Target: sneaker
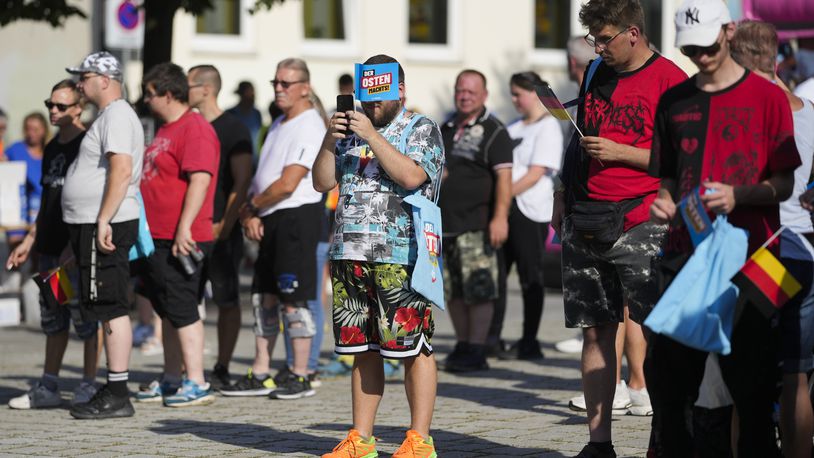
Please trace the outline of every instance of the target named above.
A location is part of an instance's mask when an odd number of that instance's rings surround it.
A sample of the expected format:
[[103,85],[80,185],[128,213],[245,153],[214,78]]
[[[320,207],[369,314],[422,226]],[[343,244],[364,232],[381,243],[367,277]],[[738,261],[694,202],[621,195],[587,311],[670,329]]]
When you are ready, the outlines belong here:
[[448,357],[445,370],[449,372],[470,372],[488,370],[489,366],[486,360],[485,354],[481,351],[476,350],[469,346],[466,353],[450,362]]
[[636,416],[653,416],[653,409],[650,401],[649,394],[646,387],[640,390],[636,390],[628,388],[629,396],[631,401],[631,405],[628,410],[628,414]]
[[573,353],[579,353],[582,351],[583,341],[581,334],[580,336],[562,341],[555,344],[555,349],[560,352],[572,354]]
[[604,452],[602,451],[594,445],[589,443],[582,450],[575,458],[616,458],[617,456],[614,450],[612,449],[608,452]]
[[232,397],[261,396],[269,395],[277,386],[271,376],[268,376],[262,380],[255,377],[250,368],[245,376],[241,377],[232,385],[222,387],[219,391],[223,396]]
[[321,380],[319,371],[316,372],[308,374],[308,380],[312,387],[314,388],[318,388],[322,386],[322,382]]
[[213,390],[219,390],[223,388],[231,385],[231,377],[229,372],[227,368],[220,363],[216,363],[212,371],[209,376],[209,381],[211,385]]
[[89,402],[91,398],[95,395],[98,390],[97,386],[93,383],[89,383],[84,381],[73,391],[73,398],[71,402],[71,406],[75,405]]
[[182,384],[181,388],[173,395],[164,397],[164,405],[168,407],[185,407],[211,404],[215,400],[209,383],[205,383],[200,385],[191,380],[187,379]]
[[511,346],[505,351],[499,353],[498,358],[502,360],[537,360],[544,359],[544,355],[541,349],[540,344],[536,339],[532,340],[523,340],[521,339]]
[[386,379],[391,380],[396,379],[403,378],[403,367],[398,360],[385,359],[383,363],[384,369],[384,374]]
[[115,396],[110,390],[107,385],[103,385],[96,393],[89,402],[72,406],[70,413],[74,418],[81,419],[100,419],[130,417],[134,415],[135,412],[132,404],[127,396],[119,397]]
[[292,373],[292,376],[287,379],[283,384],[269,394],[270,399],[290,400],[313,396],[317,393],[310,384],[307,377],[298,376]]
[[153,380],[146,388],[139,391],[135,396],[136,402],[157,402],[162,401],[164,397],[174,395],[179,390],[180,386],[175,384],[171,384],[165,381],[160,382],[157,380]]
[[27,393],[21,395],[10,400],[8,404],[10,408],[22,410],[45,408],[60,407],[62,400],[59,391],[51,391],[38,380]]
[[357,430],[351,429],[346,438],[337,445],[331,453],[323,454],[321,458],[377,458],[378,454],[375,448],[376,440],[374,436],[367,440],[362,439]]
[[342,356],[338,356],[333,359],[327,364],[321,367],[320,372],[326,377],[337,377],[350,375],[352,371],[353,361],[353,356],[343,355]]
[[289,367],[287,365],[280,369],[277,373],[273,378],[274,383],[278,386],[283,385],[293,374]]
[[[612,415],[626,415],[631,405],[631,398],[624,380],[620,384],[616,385],[615,393],[612,408]],[[585,402],[584,394],[571,399],[569,402],[569,408],[575,411],[582,412],[587,411],[586,400]]]
[[154,333],[153,326],[145,324],[138,324],[133,330],[132,343],[134,347],[139,347],[149,339]]
[[408,430],[405,439],[399,448],[392,456],[394,458],[436,458],[437,454],[434,447],[433,439],[429,435],[426,440],[416,430]]

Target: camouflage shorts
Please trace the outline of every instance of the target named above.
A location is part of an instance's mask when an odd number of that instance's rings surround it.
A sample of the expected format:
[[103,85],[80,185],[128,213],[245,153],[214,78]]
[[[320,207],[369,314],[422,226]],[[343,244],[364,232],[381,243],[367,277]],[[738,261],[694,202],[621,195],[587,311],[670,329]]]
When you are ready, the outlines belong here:
[[653,308],[659,297],[658,283],[654,267],[666,235],[667,226],[647,222],[636,226],[621,235],[613,245],[606,245],[586,243],[575,237],[570,219],[566,218],[563,223],[562,242],[562,275],[566,326],[571,328],[596,326],[624,320],[623,307],[627,303],[631,320],[641,324]]
[[498,298],[498,264],[497,253],[490,244],[486,231],[475,231],[464,233],[454,237],[445,237],[442,244],[443,248],[443,262],[445,285],[445,295],[447,299],[463,299],[466,304],[476,304],[491,301]]

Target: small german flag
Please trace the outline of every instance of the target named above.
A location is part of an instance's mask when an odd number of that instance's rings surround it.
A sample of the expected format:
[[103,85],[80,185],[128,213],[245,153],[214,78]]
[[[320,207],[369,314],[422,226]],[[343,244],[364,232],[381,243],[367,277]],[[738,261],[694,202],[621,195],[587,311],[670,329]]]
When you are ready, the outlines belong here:
[[563,105],[556,96],[549,85],[535,87],[538,97],[541,102],[555,118],[564,121],[573,121]]
[[39,288],[44,301],[47,306],[52,309],[65,304],[74,297],[74,292],[66,271],[62,266],[54,269],[34,275],[33,279]]
[[756,305],[765,315],[770,316],[775,310],[780,308],[803,289],[801,285],[766,247],[762,247],[751,256],[737,274],[732,278],[732,282],[740,289],[740,294],[745,296],[748,300]]

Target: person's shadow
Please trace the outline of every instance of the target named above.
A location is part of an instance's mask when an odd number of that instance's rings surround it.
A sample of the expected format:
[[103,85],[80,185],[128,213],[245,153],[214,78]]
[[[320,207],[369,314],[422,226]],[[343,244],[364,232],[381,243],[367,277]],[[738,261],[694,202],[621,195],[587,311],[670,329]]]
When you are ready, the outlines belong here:
[[[334,423],[312,425],[309,429],[332,432],[328,437],[301,431],[284,431],[261,425],[238,423],[214,422],[191,420],[168,419],[157,422],[162,426],[151,427],[149,431],[165,435],[192,434],[203,439],[239,447],[245,447],[277,455],[291,453],[320,455],[328,452],[336,446],[349,429],[349,425]],[[565,457],[560,453],[540,448],[511,446],[468,435],[445,430],[433,429],[432,434],[438,449],[438,454],[445,457],[506,456]],[[395,450],[404,438],[404,428],[393,426],[377,426],[375,433],[380,445],[376,448],[388,454]]]

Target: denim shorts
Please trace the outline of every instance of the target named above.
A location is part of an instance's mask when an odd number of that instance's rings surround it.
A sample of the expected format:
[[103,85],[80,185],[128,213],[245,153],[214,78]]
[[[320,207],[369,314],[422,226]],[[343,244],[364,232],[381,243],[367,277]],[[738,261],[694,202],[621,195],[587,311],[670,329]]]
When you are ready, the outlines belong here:
[[[80,339],[85,340],[95,337],[97,330],[98,323],[95,321],[85,321],[82,316],[78,302],[76,298],[71,299],[66,305],[61,305],[56,308],[49,307],[40,294],[40,303],[41,325],[43,332],[48,336],[56,335],[69,330],[70,322],[73,321],[75,331]],[[46,271],[56,267],[60,264],[58,257],[39,254],[39,271]],[[77,269],[73,268],[68,270],[68,275],[75,292],[77,291],[78,277]]]

